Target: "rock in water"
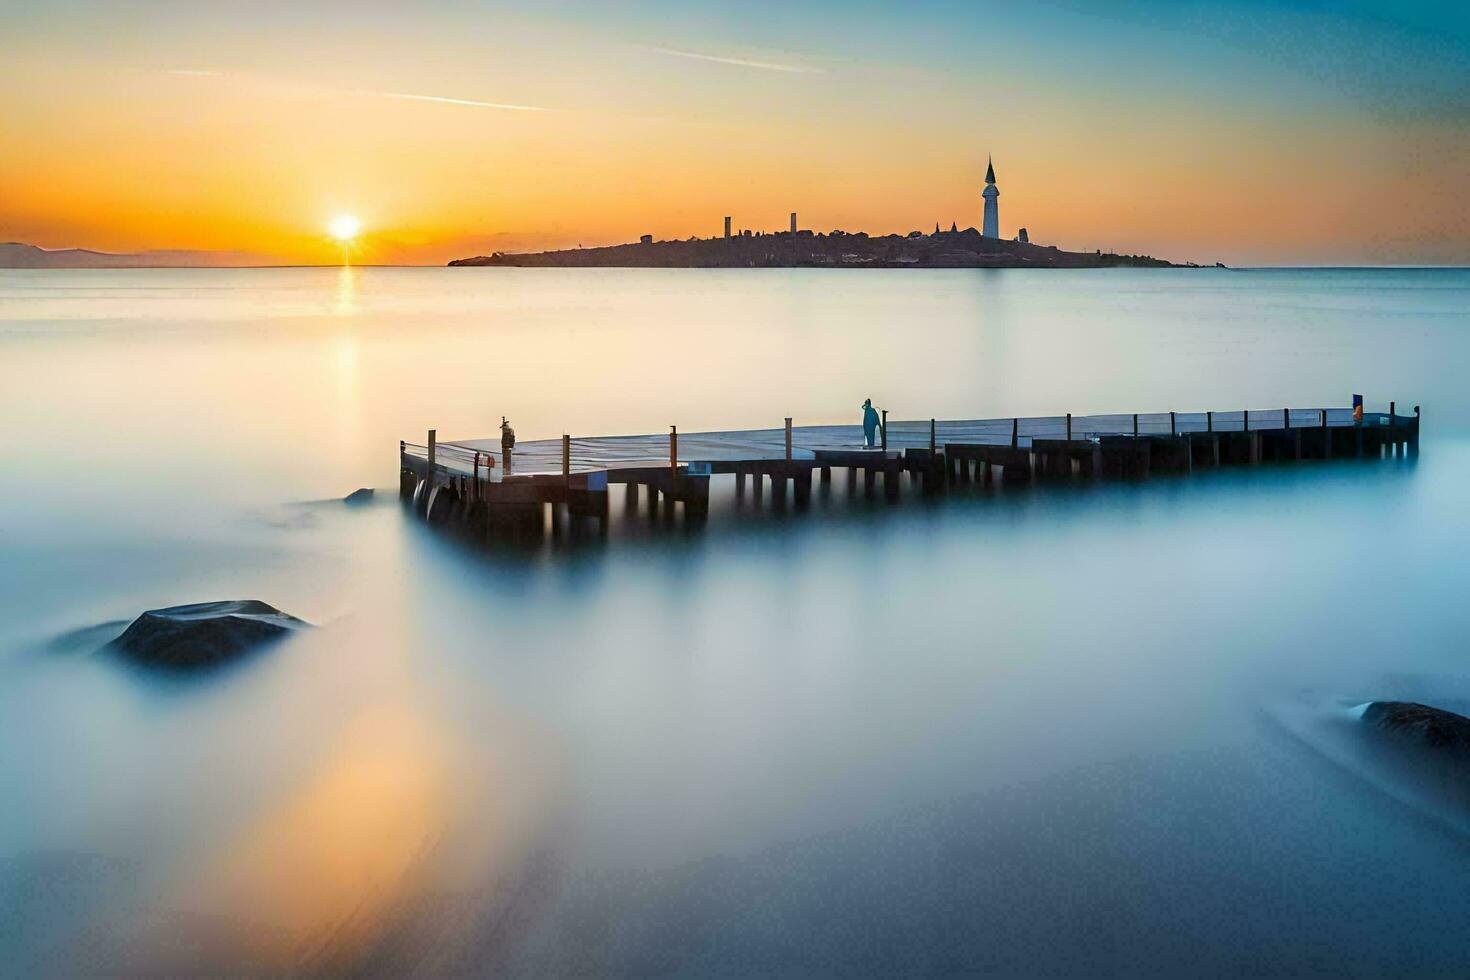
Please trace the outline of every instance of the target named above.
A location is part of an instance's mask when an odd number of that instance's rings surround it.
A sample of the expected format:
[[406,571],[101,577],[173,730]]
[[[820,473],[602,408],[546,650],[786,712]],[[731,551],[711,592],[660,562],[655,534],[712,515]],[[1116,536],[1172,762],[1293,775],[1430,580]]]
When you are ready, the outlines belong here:
[[374,497],[374,490],[371,488],[360,488],[343,498],[343,502],[349,505],[361,505],[371,503]]
[[182,605],[143,612],[111,645],[133,660],[153,665],[178,668],[203,667],[226,661],[310,625],[259,600],[235,600]]
[[1373,701],[1362,707],[1361,718],[1364,723],[1399,735],[1470,762],[1470,719],[1455,713],[1414,702],[1386,701]]

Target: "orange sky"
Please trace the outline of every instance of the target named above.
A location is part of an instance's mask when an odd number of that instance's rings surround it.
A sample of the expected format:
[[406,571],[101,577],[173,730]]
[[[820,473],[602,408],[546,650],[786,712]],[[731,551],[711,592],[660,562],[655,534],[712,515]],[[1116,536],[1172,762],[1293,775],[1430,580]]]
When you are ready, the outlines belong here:
[[[984,155],[995,153],[1004,235],[1025,224],[1034,240],[1070,248],[1145,252],[1183,261],[1246,263],[1462,263],[1470,261],[1469,140],[1460,105],[1427,92],[1413,112],[1394,111],[1403,93],[1343,84],[1339,75],[1198,27],[1116,23],[1074,12],[1059,24],[1000,19],[980,32],[958,7],[911,13],[862,11],[846,36],[780,17],[788,49],[712,15],[682,28],[654,15],[612,20],[423,8],[416,16],[368,4],[350,21],[269,3],[230,15],[168,4],[146,7],[69,3],[68,16],[0,14],[0,81],[0,240],[124,251],[164,248],[240,250],[284,262],[338,262],[341,253],[323,230],[333,214],[354,213],[365,226],[354,261],[436,263],[468,253],[717,234],[727,212],[739,227],[781,229],[794,209],[803,227],[883,232],[978,224]],[[1429,80],[1457,79],[1456,48]],[[997,45],[998,58],[971,59],[967,44]],[[1297,17],[1273,26],[1276,41],[1287,28],[1322,29]],[[946,17],[968,40],[948,38]]]

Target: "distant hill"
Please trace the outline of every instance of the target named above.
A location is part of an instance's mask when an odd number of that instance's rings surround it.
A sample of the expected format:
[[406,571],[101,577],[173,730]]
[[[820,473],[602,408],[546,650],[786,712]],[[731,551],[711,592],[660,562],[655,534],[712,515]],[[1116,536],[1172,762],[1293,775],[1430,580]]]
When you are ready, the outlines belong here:
[[651,241],[603,247],[528,253],[500,253],[450,261],[449,266],[742,268],[747,267],[1018,268],[1096,268],[1120,266],[1170,267],[1175,264],[1153,257],[1094,252],[1066,252],[1051,246],[983,237],[975,228],[943,232],[871,237],[865,233],[816,233],[806,231],[743,235],[729,238]]
[[136,253],[110,253],[77,248],[49,250],[27,243],[0,243],[0,268],[19,269],[77,269],[230,267],[271,265],[270,260],[246,253],[178,250],[165,250]]

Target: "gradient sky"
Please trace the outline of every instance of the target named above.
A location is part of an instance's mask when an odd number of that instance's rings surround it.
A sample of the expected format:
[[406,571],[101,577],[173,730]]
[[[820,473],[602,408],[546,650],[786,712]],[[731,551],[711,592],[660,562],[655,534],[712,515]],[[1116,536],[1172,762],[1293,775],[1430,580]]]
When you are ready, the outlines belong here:
[[117,2],[0,0],[0,239],[125,251],[162,248],[235,250],[291,262],[333,262],[339,255],[323,229],[334,214],[350,211],[365,223],[356,261],[438,263],[464,254],[719,233],[725,213],[740,227],[779,229],[797,209],[802,227],[885,232],[978,224],[985,154],[995,154],[1004,235],[1024,224],[1035,242],[1229,264],[1470,264],[1470,3],[699,3],[509,4],[458,2]]

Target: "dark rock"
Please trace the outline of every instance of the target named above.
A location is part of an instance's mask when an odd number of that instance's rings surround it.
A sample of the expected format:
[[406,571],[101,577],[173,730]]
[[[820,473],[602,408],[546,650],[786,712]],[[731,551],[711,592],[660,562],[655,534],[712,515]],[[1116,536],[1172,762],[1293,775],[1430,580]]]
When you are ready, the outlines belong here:
[[361,505],[373,502],[374,490],[371,488],[360,488],[343,498],[343,502],[349,505]]
[[137,618],[110,646],[136,661],[164,667],[187,668],[213,665],[236,657],[300,629],[309,628],[309,624],[258,600],[236,600],[192,604],[147,611]]
[[1388,701],[1370,702],[1364,709],[1361,716],[1364,723],[1454,756],[1470,761],[1470,718],[1437,708],[1414,702]]

